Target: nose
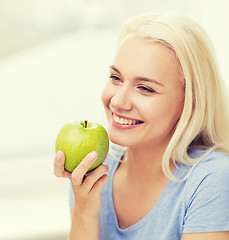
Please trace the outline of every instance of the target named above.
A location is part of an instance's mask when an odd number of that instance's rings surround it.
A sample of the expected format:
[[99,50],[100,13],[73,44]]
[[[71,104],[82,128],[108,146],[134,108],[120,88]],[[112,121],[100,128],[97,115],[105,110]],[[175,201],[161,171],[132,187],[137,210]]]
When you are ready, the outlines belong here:
[[132,106],[131,95],[129,91],[126,87],[125,88],[124,86],[120,88],[111,99],[110,103],[111,107],[121,110],[125,110],[128,111],[132,109]]

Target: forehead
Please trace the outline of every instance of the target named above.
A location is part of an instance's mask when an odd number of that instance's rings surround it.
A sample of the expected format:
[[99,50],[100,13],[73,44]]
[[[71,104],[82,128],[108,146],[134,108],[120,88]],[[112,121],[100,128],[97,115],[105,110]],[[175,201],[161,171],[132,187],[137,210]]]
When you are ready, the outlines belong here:
[[168,76],[179,77],[180,70],[179,63],[173,50],[172,50],[161,43],[144,39],[139,37],[135,35],[131,35],[122,41],[116,53],[114,60],[114,65],[122,72],[128,75],[141,75],[156,78],[161,81],[166,81]]

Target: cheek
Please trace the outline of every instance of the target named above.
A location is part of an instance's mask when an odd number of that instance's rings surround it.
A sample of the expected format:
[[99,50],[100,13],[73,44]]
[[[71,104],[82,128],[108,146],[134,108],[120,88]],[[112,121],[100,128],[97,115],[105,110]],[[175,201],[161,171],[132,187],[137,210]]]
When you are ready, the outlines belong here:
[[156,97],[152,101],[146,102],[145,100],[144,104],[141,104],[141,113],[144,117],[146,122],[147,121],[150,123],[158,124],[158,126],[167,125],[172,125],[177,121],[180,116],[182,109],[182,105],[181,101],[177,102],[170,98],[166,98],[158,96]]

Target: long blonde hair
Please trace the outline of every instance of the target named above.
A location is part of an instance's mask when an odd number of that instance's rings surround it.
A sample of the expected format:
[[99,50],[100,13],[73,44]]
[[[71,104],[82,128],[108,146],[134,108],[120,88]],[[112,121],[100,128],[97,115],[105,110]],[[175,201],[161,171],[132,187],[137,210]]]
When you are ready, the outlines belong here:
[[[132,18],[125,23],[120,34],[119,43],[131,34],[135,34],[147,40],[159,42],[174,51],[179,61],[185,87],[185,100],[183,110],[175,131],[168,145],[163,157],[162,166],[164,172],[166,176],[175,181],[182,181],[188,178],[191,171],[182,179],[178,179],[173,176],[170,167],[171,158],[175,165],[177,162],[189,165],[195,166],[205,155],[214,150],[229,153],[229,116],[226,101],[226,96],[225,87],[218,68],[215,55],[212,44],[208,36],[201,26],[189,18],[179,14],[154,14],[150,13],[140,15]],[[189,148],[203,148],[206,150],[204,155],[199,158],[192,159],[188,154]]]

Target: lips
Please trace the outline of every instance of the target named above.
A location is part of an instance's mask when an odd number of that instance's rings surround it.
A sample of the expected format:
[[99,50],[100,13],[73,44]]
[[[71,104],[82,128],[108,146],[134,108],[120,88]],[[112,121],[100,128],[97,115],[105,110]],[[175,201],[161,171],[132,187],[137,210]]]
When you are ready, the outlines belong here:
[[143,123],[144,123],[143,121],[136,119],[129,118],[124,116],[119,115],[112,112],[112,119],[113,119],[112,123],[113,127],[115,127],[119,129],[125,130],[132,129],[138,126]]
[[125,125],[134,125],[143,123],[142,121],[134,119],[123,117],[125,116],[121,116],[113,113],[112,116],[114,121],[117,123]]

